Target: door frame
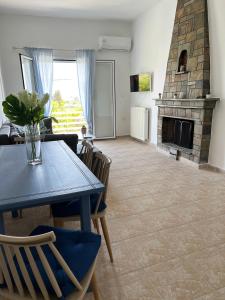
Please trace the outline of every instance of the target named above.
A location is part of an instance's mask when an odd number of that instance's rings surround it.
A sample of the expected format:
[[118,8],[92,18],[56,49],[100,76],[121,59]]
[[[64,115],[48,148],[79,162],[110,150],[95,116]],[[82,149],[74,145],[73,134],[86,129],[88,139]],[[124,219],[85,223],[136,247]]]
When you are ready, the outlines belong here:
[[[110,63],[112,66],[112,73],[113,71],[112,78],[112,92],[113,110],[113,136],[109,137],[103,137],[99,138],[95,137],[96,140],[114,139],[116,139],[116,96],[115,79],[115,60],[102,60],[98,59],[97,61],[96,59],[96,65],[99,63]],[[95,136],[95,105],[93,105],[93,130]]]

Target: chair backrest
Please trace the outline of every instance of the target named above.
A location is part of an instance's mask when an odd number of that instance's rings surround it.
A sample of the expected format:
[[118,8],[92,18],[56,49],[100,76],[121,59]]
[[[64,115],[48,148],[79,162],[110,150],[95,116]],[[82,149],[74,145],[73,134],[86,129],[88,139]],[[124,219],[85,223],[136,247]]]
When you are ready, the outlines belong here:
[[[46,273],[57,298],[62,298],[62,293],[58,283],[45,254],[42,248],[44,246],[48,246],[56,259],[71,281],[78,290],[82,292],[83,288],[80,284],[55,246],[54,243],[56,239],[54,232],[50,232],[41,235],[26,237],[15,237],[0,235],[0,283],[6,285],[5,289],[0,289],[0,295],[5,293],[5,290],[10,299],[40,299],[32,282],[28,269],[32,271],[36,284],[39,288],[44,300],[50,300],[51,297],[42,278],[32,253],[35,248],[43,268]],[[25,287],[23,282],[27,285]]]
[[96,152],[94,156],[94,159],[92,167],[92,171],[99,180],[104,184],[105,188],[104,192],[102,192],[98,200],[96,210],[95,208],[95,213],[97,213],[99,205],[101,201],[106,201],[107,195],[108,182],[110,169],[110,166],[112,162],[111,159],[102,153],[100,152]]
[[86,166],[90,169],[92,168],[93,155],[93,151],[94,147],[88,140],[83,140],[82,143],[81,156],[82,160]]

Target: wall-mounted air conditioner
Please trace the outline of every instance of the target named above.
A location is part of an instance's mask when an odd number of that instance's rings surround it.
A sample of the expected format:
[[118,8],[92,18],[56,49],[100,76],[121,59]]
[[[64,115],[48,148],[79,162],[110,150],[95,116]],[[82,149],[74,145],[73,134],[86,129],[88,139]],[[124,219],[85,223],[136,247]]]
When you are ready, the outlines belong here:
[[121,51],[125,51],[129,52],[131,49],[131,38],[127,37],[123,37],[107,36],[100,36],[98,46],[99,50],[112,50]]

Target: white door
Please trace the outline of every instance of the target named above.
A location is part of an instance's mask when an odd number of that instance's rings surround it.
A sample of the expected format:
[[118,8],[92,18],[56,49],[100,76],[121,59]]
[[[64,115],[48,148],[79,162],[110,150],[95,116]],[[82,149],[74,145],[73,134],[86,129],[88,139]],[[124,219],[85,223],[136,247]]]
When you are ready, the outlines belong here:
[[116,135],[115,130],[115,82],[114,78],[115,62],[113,61],[97,61],[96,65],[95,78],[94,106],[94,133],[95,137],[100,139],[115,138]]

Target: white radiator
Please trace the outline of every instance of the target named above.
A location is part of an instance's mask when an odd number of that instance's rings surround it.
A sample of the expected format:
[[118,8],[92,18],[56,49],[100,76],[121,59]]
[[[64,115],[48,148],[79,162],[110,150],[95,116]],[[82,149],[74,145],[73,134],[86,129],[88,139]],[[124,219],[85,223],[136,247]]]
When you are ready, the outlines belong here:
[[149,139],[149,109],[144,107],[131,107],[131,116],[130,133],[131,137],[145,142],[146,141]]

